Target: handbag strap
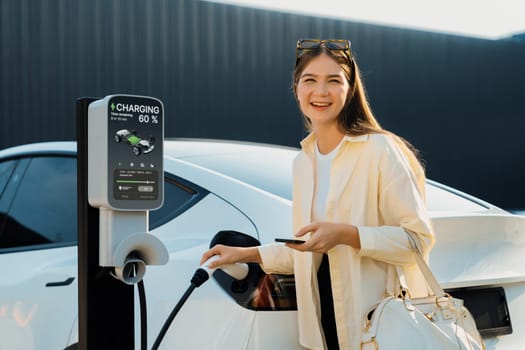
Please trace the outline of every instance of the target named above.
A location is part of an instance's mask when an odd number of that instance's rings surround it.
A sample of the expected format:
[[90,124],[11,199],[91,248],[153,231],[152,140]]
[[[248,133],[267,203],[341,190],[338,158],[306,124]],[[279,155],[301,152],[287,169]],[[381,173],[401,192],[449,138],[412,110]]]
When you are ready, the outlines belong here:
[[[432,272],[430,268],[424,259],[422,254],[417,245],[411,233],[407,232],[411,246],[412,246],[416,262],[420,271],[424,277],[427,284],[430,289],[438,299],[447,295],[441,287],[438,281]],[[394,268],[395,268],[400,286],[402,289],[409,290],[404,274],[402,266],[398,265],[388,265],[386,292],[389,295],[394,295],[394,279]]]
[[[394,297],[398,296],[400,288],[402,290],[408,291],[408,286],[402,267],[397,265],[388,264],[387,277],[386,292],[385,296],[390,296]],[[396,285],[396,275],[397,279],[398,285]]]
[[441,287],[438,281],[432,272],[430,268],[424,259],[421,253],[418,249],[415,249],[415,256],[416,262],[426,281],[428,285],[433,292],[435,296],[439,298],[443,297],[447,295]]

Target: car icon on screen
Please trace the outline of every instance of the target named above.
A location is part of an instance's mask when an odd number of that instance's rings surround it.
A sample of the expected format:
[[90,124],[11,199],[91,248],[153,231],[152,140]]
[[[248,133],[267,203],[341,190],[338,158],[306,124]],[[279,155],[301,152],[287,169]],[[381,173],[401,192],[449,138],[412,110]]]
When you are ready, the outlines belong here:
[[115,140],[117,143],[124,142],[131,146],[133,154],[138,157],[142,153],[147,154],[153,151],[155,139],[152,135],[148,139],[144,139],[136,135],[136,130],[130,131],[126,129],[123,129],[116,132],[115,136]]

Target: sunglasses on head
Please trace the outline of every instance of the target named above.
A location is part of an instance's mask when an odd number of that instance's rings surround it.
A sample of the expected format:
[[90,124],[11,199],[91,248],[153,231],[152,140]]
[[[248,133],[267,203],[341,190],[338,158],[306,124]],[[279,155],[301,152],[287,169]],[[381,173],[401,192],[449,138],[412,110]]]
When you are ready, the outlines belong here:
[[299,59],[305,52],[317,50],[323,46],[328,52],[337,51],[341,51],[345,53],[351,62],[351,42],[348,40],[330,39],[326,40],[312,39],[302,39],[297,41],[296,52],[296,66]]

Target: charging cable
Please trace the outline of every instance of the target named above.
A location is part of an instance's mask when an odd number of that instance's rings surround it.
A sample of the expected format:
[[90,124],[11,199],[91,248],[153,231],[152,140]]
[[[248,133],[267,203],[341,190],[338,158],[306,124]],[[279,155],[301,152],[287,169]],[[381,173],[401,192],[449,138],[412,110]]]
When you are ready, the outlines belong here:
[[147,350],[147,311],[145,291],[144,287],[144,283],[142,279],[137,283],[138,290],[140,309],[141,336],[141,350]]
[[249,269],[248,265],[244,263],[237,263],[224,265],[213,268],[209,268],[209,264],[220,257],[216,255],[209,259],[198,268],[191,279],[191,282],[189,287],[171,312],[164,324],[151,350],[157,350],[159,347],[161,342],[174,319],[180,310],[195,288],[197,288],[207,281],[216,269],[221,269],[233,278],[240,280],[244,279],[248,275]]

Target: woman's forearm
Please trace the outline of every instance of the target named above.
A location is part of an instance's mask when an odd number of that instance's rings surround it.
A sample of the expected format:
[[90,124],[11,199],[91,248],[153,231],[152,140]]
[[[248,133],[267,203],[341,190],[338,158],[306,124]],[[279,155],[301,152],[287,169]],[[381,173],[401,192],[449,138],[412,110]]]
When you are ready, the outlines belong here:
[[248,247],[244,248],[240,248],[242,249],[241,256],[241,260],[239,260],[239,262],[252,263],[261,263],[262,261],[259,251],[257,247]]
[[359,232],[356,226],[347,224],[341,224],[341,234],[342,244],[345,244],[350,246],[356,249],[360,249],[361,247],[360,241]]

